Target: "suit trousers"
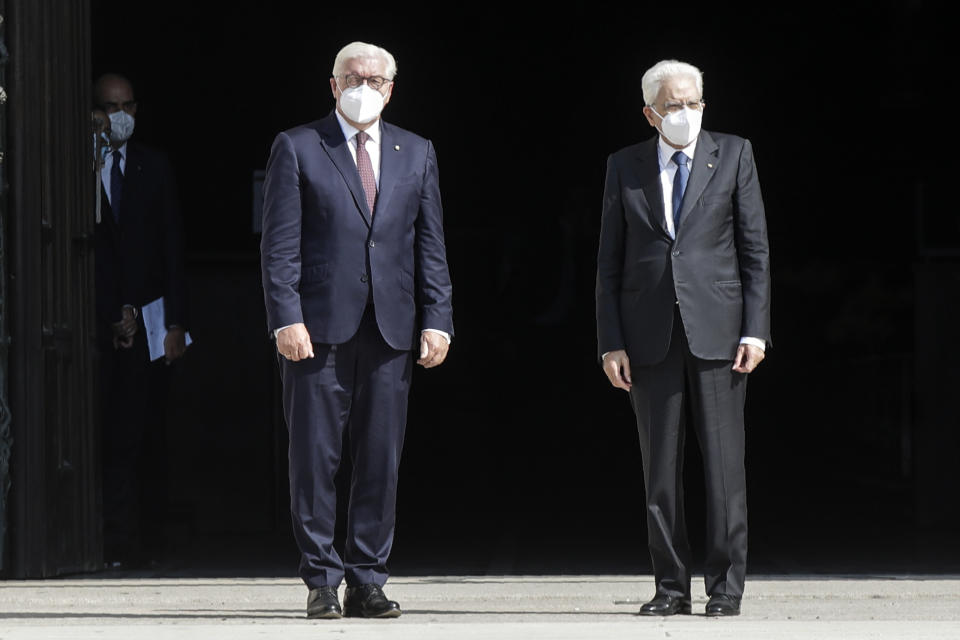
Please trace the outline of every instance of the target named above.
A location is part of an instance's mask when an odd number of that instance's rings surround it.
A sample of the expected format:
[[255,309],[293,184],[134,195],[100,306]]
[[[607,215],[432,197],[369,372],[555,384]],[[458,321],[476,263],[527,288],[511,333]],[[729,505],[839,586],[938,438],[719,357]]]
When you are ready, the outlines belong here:
[[704,568],[705,586],[707,595],[725,594],[741,598],[744,589],[747,545],[747,511],[746,507],[744,409],[747,375],[732,370],[732,361],[699,359],[691,353],[680,314],[676,308],[669,349],[665,360],[654,365],[631,367],[632,385],[630,394],[639,432],[645,487],[648,540],[658,594],[690,598],[691,554],[684,513],[683,478],[683,456],[687,418],[691,421],[702,452],[706,489],[706,548]]
[[[289,434],[289,475],[294,535],[301,553],[300,576],[310,589],[338,585],[345,578],[348,586],[372,583],[384,585],[388,575],[386,564],[393,543],[398,472],[405,429],[412,364],[412,352],[396,350],[387,345],[378,328],[373,306],[367,307],[357,333],[343,345],[313,344],[315,358],[292,362],[280,357],[284,411]],[[340,465],[345,432],[348,440],[352,471],[343,559],[333,546],[337,508],[335,476]]]
[[100,378],[99,383],[103,477],[104,553],[107,561],[142,561],[141,555],[162,552],[166,499],[166,459],[165,422],[169,369],[162,361],[150,362],[143,323],[141,318],[131,349],[114,349],[111,343],[111,332],[108,327],[102,329],[100,339]]

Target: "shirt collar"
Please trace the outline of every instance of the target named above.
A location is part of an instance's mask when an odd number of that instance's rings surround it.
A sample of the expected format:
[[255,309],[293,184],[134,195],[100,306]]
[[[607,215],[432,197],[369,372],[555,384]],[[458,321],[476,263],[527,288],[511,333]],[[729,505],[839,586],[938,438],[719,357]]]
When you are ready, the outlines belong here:
[[[348,123],[344,117],[335,109],[335,114],[345,138],[348,141],[356,135],[360,130]],[[367,129],[366,132],[374,143],[379,145],[381,132],[380,119],[378,118],[375,124]]]
[[127,156],[127,142],[124,142],[119,148],[115,150],[112,146],[110,149],[110,153],[112,154],[119,151],[121,158],[125,159]]
[[698,137],[690,144],[682,149],[677,149],[669,145],[658,131],[658,156],[661,171],[667,167],[673,156],[678,151],[682,151],[691,160],[693,159]]

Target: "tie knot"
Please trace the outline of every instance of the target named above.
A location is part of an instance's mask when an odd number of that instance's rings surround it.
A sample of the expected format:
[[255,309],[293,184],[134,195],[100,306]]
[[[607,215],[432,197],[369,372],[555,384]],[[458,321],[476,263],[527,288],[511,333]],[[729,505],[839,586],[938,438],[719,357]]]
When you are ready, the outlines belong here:
[[365,145],[365,142],[371,137],[364,131],[357,131],[356,138],[359,145]]
[[685,167],[689,159],[682,151],[677,151],[672,157],[673,162],[679,166],[683,166]]

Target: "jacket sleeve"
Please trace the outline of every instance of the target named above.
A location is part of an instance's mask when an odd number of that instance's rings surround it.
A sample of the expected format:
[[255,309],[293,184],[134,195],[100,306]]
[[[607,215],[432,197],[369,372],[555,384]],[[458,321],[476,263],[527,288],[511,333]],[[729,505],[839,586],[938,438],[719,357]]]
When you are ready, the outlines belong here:
[[622,278],[624,251],[625,224],[619,176],[614,155],[610,155],[608,159],[602,206],[601,228],[597,261],[596,300],[596,315],[598,338],[598,358],[602,358],[604,353],[625,348],[620,319],[620,294]]
[[736,190],[734,200],[735,235],[743,299],[743,308],[741,336],[749,336],[764,340],[768,346],[772,344],[770,326],[770,271],[769,250],[764,207],[751,144],[745,139],[740,156]]
[[428,140],[419,211],[416,222],[415,255],[417,291],[417,303],[420,314],[420,329],[431,329],[445,331],[452,337],[454,333],[452,317],[452,287],[447,264],[443,224],[443,214],[440,194],[437,162],[433,145]]
[[187,290],[186,283],[184,236],[183,225],[176,182],[172,168],[165,155],[162,164],[163,183],[158,195],[162,198],[161,208],[163,217],[164,249],[164,273],[165,323],[167,327],[174,325],[188,328]]
[[261,247],[261,268],[269,334],[282,327],[303,322],[299,290],[301,271],[301,235],[302,213],[299,164],[292,141],[288,135],[281,133],[275,138],[267,165],[264,186],[264,202]]

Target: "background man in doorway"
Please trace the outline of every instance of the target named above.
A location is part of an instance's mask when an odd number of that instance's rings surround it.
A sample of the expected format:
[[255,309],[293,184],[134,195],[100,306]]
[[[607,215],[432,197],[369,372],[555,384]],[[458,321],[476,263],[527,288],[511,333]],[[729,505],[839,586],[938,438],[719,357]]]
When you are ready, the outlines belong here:
[[[160,526],[165,506],[165,478],[162,470],[164,419],[167,390],[167,364],[179,359],[186,350],[187,307],[182,223],[173,171],[164,153],[132,140],[137,106],[132,85],[124,76],[111,73],[101,76],[94,85],[95,106],[109,117],[109,146],[101,166],[101,214],[95,230],[95,274],[98,339],[101,366],[100,399],[102,422],[104,533],[104,555],[109,565],[138,566],[160,554],[163,538]],[[167,332],[162,344],[162,358],[151,361],[142,308],[161,299],[165,313],[155,330]]]

